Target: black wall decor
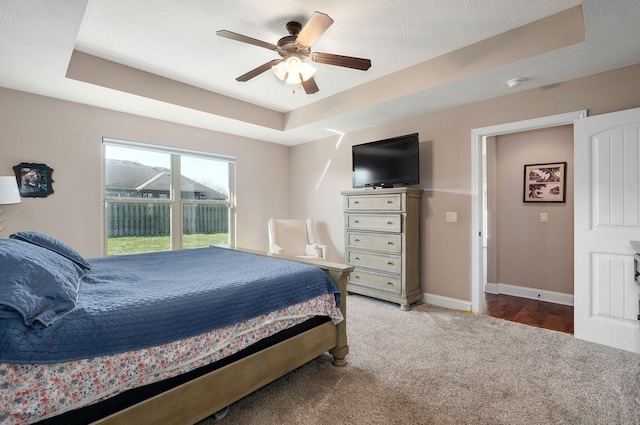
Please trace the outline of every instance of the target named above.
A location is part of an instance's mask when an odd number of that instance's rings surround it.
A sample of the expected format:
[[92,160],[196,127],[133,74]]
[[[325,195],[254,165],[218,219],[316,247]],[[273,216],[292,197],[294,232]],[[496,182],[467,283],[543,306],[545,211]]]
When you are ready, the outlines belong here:
[[53,169],[44,164],[28,163],[23,162],[13,167],[15,173],[20,195],[23,197],[46,197],[54,193],[52,186],[53,181],[52,177]]

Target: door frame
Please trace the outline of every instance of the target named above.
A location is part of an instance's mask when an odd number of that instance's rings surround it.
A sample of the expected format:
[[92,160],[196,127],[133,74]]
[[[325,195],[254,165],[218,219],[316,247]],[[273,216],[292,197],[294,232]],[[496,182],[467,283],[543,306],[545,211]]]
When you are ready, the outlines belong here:
[[487,137],[565,125],[573,124],[574,120],[587,117],[587,110],[580,110],[571,112],[532,119],[496,125],[487,127],[472,129],[471,134],[471,186],[472,208],[471,239],[471,306],[472,312],[481,314],[483,309],[485,275],[484,270],[484,251],[482,234],[484,214],[483,205],[483,170],[484,166],[483,155],[483,144]]

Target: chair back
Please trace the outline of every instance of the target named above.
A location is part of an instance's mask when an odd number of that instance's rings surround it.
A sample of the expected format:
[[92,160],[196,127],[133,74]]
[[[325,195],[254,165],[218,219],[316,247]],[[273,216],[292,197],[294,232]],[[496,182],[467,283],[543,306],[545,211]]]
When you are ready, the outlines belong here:
[[291,255],[289,256],[305,255],[305,246],[309,243],[308,238],[307,227],[304,220],[284,219],[286,220],[274,220],[273,232],[270,232],[271,237],[270,242],[282,248],[282,254]]
[[321,247],[317,245],[315,231],[315,225],[312,219],[277,219],[271,218],[268,225],[269,235],[269,252],[292,256],[308,256],[323,257],[324,253]]

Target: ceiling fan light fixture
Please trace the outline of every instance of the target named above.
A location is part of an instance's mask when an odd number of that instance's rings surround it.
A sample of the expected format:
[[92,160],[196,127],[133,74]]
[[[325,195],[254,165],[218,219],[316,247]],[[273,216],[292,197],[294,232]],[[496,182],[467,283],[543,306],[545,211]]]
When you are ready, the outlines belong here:
[[271,68],[275,75],[281,80],[285,81],[289,84],[300,84],[302,81],[306,81],[312,77],[315,73],[316,69],[307,63],[303,61],[297,56],[292,55]]

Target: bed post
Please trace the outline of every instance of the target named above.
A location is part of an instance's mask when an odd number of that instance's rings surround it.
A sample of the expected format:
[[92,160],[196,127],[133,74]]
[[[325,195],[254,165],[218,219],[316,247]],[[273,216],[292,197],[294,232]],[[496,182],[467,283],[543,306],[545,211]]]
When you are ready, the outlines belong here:
[[334,357],[332,364],[337,367],[345,366],[347,363],[345,359],[349,349],[347,343],[346,325],[347,309],[347,298],[346,285],[348,275],[353,271],[354,267],[342,265],[336,265],[339,267],[334,267],[335,263],[330,266],[326,267],[322,265],[319,266],[328,273],[331,278],[340,290],[341,296],[340,308],[343,316],[345,319],[336,326],[337,332],[337,336],[336,347],[330,350],[330,354]]

